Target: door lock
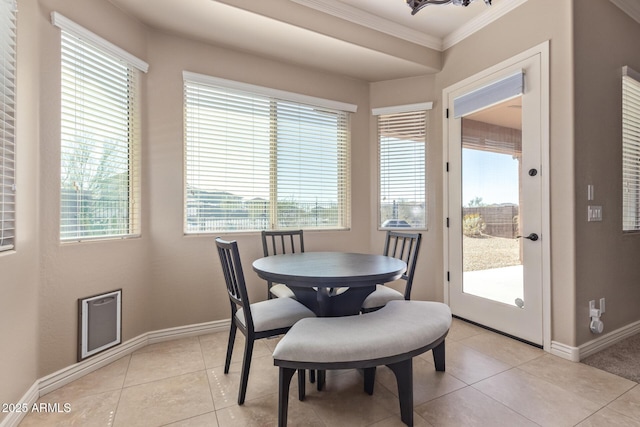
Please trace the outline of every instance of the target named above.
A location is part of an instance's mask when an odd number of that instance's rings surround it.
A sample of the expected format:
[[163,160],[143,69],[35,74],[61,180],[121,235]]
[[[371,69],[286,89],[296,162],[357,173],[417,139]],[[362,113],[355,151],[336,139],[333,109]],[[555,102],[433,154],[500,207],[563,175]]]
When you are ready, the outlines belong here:
[[532,241],[536,241],[539,240],[539,236],[535,233],[531,233],[527,236],[516,236],[516,238],[524,238],[528,239]]

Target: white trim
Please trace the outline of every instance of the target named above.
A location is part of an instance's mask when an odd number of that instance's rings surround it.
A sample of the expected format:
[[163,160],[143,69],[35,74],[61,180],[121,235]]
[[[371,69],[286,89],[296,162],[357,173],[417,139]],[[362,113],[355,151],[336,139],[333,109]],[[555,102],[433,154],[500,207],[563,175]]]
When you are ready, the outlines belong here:
[[442,39],[407,27],[398,23],[367,12],[336,0],[289,0],[294,2],[368,28],[429,48],[440,51],[444,51],[495,21],[528,0],[509,0],[487,8],[487,10]]
[[640,83],[640,73],[628,66],[623,66],[622,69],[623,76],[627,76],[635,80]]
[[[58,371],[37,380],[29,389],[17,404],[25,404],[30,407],[41,397],[64,386],[65,385],[101,368],[148,345],[171,340],[214,333],[227,331],[230,324],[230,319],[222,320],[165,329],[142,334],[119,345],[80,362],[66,367]],[[27,413],[14,412],[5,417],[0,423],[0,427],[17,427]]]
[[102,49],[146,73],[149,67],[149,64],[108,41],[57,12],[53,11],[51,14],[51,21],[53,25],[83,40],[89,41]]
[[569,346],[565,344],[556,341],[552,341],[551,344],[550,353],[561,358],[574,362],[580,362],[580,349],[576,347]]
[[618,7],[627,14],[633,19],[639,23],[640,23],[640,4],[638,4],[637,0],[611,0],[612,3]]
[[433,102],[425,102],[419,103],[395,106],[372,108],[372,115],[376,116],[379,115],[395,114],[431,110],[433,107]]
[[[544,189],[542,197],[541,236],[551,236],[550,217],[550,127],[549,123],[550,103],[550,83],[549,78],[550,70],[549,66],[550,42],[546,41],[509,59],[484,70],[443,89],[443,118],[443,129],[442,142],[445,147],[449,142],[449,129],[446,111],[454,106],[449,104],[449,95],[471,83],[486,79],[508,66],[522,61],[535,55],[540,55],[541,115],[540,125],[541,145],[541,158],[542,166],[541,170],[542,184]],[[543,347],[545,351],[551,351],[552,346],[551,335],[551,257],[550,238],[544,238],[540,240],[543,246],[542,273],[542,323]],[[444,302],[450,304],[449,292],[450,282],[446,280],[450,269],[449,249],[448,238],[445,237],[443,244],[443,274]],[[450,215],[448,211],[449,203],[449,174],[443,167],[443,227],[447,228],[444,223]],[[448,164],[448,149],[443,149],[443,165]]]
[[[541,92],[541,138],[542,184],[543,188],[542,203],[542,212],[541,219],[543,235],[551,236],[551,192],[550,169],[551,165],[550,154],[550,113],[551,109],[550,102],[550,42],[546,41],[534,48],[540,55],[541,74],[540,78]],[[551,278],[551,238],[547,238],[540,241],[543,247],[542,296],[543,345],[545,350],[550,351],[552,344],[551,332],[552,328],[551,315],[552,311]]]
[[[435,50],[442,51],[443,42],[439,38],[405,26],[373,14],[367,12],[336,0],[290,0],[294,2],[302,5],[371,29]],[[407,13],[411,12],[407,7]]]
[[608,333],[601,335],[594,339],[586,343],[582,344],[579,348],[579,356],[581,360],[615,344],[623,340],[640,332],[640,320]]
[[291,101],[314,106],[327,108],[354,113],[357,112],[357,105],[302,94],[245,83],[201,74],[191,72],[187,71],[183,71],[183,79],[193,82],[198,83],[215,86],[220,86],[228,88],[271,97],[284,100]]
[[[39,396],[38,381],[36,381],[27,391],[17,403],[19,405],[26,405],[29,409],[36,402]],[[23,419],[28,413],[22,412],[9,412],[5,418],[0,421],[0,427],[17,427]]]
[[640,321],[635,322],[608,333],[598,336],[594,339],[577,347],[574,347],[554,341],[552,342],[551,353],[557,356],[574,362],[578,362],[611,346],[625,339],[640,333]]
[[57,389],[83,376],[109,364],[135,351],[148,345],[169,340],[200,335],[223,331],[229,327],[230,320],[225,320],[178,327],[149,332],[129,340],[122,344],[107,350],[88,359],[62,369],[39,380],[41,396]]
[[474,18],[442,39],[442,50],[446,50],[482,29],[526,2],[528,0],[507,0],[487,8],[487,10]]

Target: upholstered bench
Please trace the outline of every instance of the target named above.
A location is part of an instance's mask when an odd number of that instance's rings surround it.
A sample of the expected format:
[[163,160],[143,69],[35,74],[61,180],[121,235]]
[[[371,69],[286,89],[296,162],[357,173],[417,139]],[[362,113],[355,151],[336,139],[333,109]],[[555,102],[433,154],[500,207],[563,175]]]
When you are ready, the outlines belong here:
[[[373,393],[376,366],[386,365],[394,372],[397,382],[402,421],[410,427],[413,423],[413,400],[412,357],[432,349],[436,370],[445,371],[445,339],[451,324],[451,311],[447,305],[433,301],[390,301],[381,310],[356,316],[313,318],[302,319],[291,328],[276,346],[273,355],[275,365],[279,367],[279,426],[286,426],[287,421],[289,386],[293,375],[297,369],[324,370],[357,368],[364,370],[364,389],[369,395]],[[303,389],[299,398],[305,397]]]

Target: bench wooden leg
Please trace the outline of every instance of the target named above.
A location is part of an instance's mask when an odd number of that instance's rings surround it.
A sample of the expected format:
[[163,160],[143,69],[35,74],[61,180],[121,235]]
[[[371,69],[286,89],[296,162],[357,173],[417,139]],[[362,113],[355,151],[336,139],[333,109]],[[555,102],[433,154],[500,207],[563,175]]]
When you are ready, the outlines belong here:
[[376,367],[371,367],[373,368],[365,368],[364,371],[364,389],[367,394],[372,395],[373,395],[374,389],[376,369]]
[[398,392],[401,414],[401,420],[408,426],[413,427],[413,388],[412,365],[412,358],[404,361],[393,364],[387,365],[394,373],[396,377],[398,388]]
[[287,423],[288,407],[288,403],[290,383],[293,376],[296,370],[291,368],[286,368],[280,367],[279,372],[279,389],[278,424],[279,427],[286,427]]
[[324,387],[325,383],[326,376],[326,372],[323,370],[318,370],[317,373],[317,389],[318,391],[322,391]]
[[436,371],[445,371],[445,341],[443,340],[441,344],[434,348],[432,350]]
[[310,370],[310,375],[309,373],[310,381],[311,383],[315,383],[316,377],[316,371],[314,370]]
[[299,401],[303,401],[305,397],[305,382],[306,378],[304,369],[298,369],[298,379],[299,397]]

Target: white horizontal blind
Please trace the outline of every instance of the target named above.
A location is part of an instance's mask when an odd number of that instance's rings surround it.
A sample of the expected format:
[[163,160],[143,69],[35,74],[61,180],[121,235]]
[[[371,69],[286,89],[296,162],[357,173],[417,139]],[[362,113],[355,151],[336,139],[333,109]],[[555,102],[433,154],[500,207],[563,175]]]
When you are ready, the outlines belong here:
[[640,231],[640,81],[634,78],[638,74],[626,68],[623,78],[623,148],[623,231]]
[[15,148],[16,78],[16,5],[14,0],[0,0],[0,251],[13,249],[15,244],[16,198],[15,178],[16,152]]
[[426,228],[426,210],[426,111],[411,111],[402,113],[383,115],[378,116],[379,177],[380,181],[379,221],[382,228],[401,227]]
[[61,210],[60,237],[62,241],[125,237],[139,234],[140,211],[139,206],[139,174],[138,170],[139,154],[138,70],[126,61],[63,29],[61,36],[62,59],[61,70],[62,81],[61,130]]
[[278,99],[272,97],[185,79],[185,233],[204,233],[208,232],[298,228],[308,229],[345,228],[349,227],[349,116],[347,112]]

